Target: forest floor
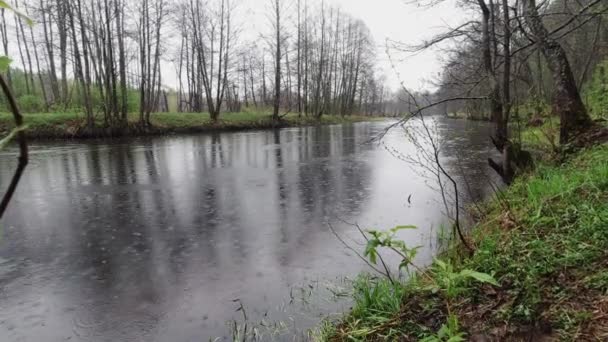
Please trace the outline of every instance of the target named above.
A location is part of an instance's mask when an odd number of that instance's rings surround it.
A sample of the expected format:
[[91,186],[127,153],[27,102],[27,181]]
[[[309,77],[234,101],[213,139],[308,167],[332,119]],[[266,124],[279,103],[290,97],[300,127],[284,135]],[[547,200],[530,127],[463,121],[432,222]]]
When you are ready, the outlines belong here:
[[385,278],[362,275],[354,283],[352,310],[337,322],[326,321],[315,334],[315,339],[322,341],[548,341],[608,341],[608,144],[604,143],[568,153],[554,151],[555,145],[551,140],[549,123],[543,127],[526,129],[521,136],[526,148],[535,148],[542,159],[538,161],[535,170],[518,178],[514,184],[476,209],[478,223],[472,229],[468,240],[476,248],[473,254],[466,252],[461,245],[455,244],[442,253],[428,269],[417,272],[407,280],[392,282]]
[[[85,117],[81,114],[68,112],[66,113],[38,113],[24,114],[24,121],[27,126],[26,133],[29,139],[75,139],[97,137],[154,135],[225,131],[232,131],[275,128],[280,127],[293,127],[336,124],[380,120],[384,118],[355,115],[351,116],[323,115],[320,119],[304,116],[300,117],[296,114],[288,114],[282,117],[279,123],[273,122],[270,114],[261,112],[222,113],[218,122],[212,122],[208,113],[155,113],[151,115],[152,127],[144,130],[138,125],[139,114],[129,114],[129,128],[125,130],[109,130],[102,128],[103,122],[99,119],[94,134],[85,132]],[[6,136],[14,127],[14,123],[11,115],[7,113],[0,113],[0,136]]]

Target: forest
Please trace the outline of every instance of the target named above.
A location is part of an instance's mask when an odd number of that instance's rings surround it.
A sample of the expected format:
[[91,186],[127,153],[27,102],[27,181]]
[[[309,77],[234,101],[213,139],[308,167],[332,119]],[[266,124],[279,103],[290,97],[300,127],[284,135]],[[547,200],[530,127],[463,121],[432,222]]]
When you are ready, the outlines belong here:
[[268,1],[260,5],[265,14],[260,37],[246,33],[246,9],[231,0],[197,1],[73,1],[17,1],[12,5],[32,22],[26,21],[2,11],[1,29],[3,50],[13,61],[6,78],[22,111],[35,113],[46,112],[50,114],[76,112],[83,115],[83,127],[76,127],[92,133],[97,128],[116,130],[127,129],[132,123],[144,128],[151,126],[151,114],[159,112],[188,113],[208,113],[210,120],[217,123],[222,112],[236,113],[246,110],[257,112],[269,111],[274,122],[290,113],[318,118],[326,114],[345,116],[362,113],[367,115],[380,114],[387,91],[375,69],[375,45],[365,24],[336,7],[329,6],[322,1]]

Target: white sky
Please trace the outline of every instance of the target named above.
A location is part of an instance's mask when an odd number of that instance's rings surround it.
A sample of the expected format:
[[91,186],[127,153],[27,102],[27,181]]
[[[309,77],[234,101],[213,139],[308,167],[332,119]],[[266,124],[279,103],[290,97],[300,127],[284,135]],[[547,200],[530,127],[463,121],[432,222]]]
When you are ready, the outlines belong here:
[[[456,0],[445,0],[440,4],[431,8],[418,6],[412,3],[416,0],[325,0],[326,5],[333,5],[350,14],[355,18],[363,20],[369,28],[377,45],[377,58],[379,71],[386,76],[387,85],[394,90],[399,89],[401,80],[407,88],[416,90],[433,88],[428,81],[435,78],[441,70],[441,65],[440,61],[441,53],[435,50],[413,56],[409,56],[395,51],[391,51],[392,66],[386,51],[386,40],[389,39],[412,45],[418,44],[438,33],[445,31],[447,27],[455,27],[467,20],[467,14],[463,9],[456,6]],[[239,11],[248,19],[243,29],[246,35],[254,32],[258,34],[266,32],[270,29],[268,13],[270,9],[270,0],[240,0]],[[295,11],[295,4],[297,0],[280,0],[290,6],[289,10]],[[295,22],[295,18],[288,18],[284,21]],[[261,39],[260,44],[266,43]],[[311,4],[316,0],[309,0]]]
[[385,40],[389,39],[412,45],[418,44],[438,33],[446,29],[447,25],[456,26],[466,20],[465,11],[455,6],[455,1],[447,0],[443,3],[432,8],[422,8],[402,0],[329,0],[345,9],[354,16],[363,20],[370,29],[378,46],[378,60],[379,66],[387,78],[388,85],[395,90],[399,87],[399,82],[402,81],[406,87],[414,89],[429,88],[428,80],[435,78],[441,69],[440,52],[436,51],[431,51],[413,56],[408,56],[391,50],[391,58],[394,64],[394,70],[387,54]]
[[[431,8],[419,7],[413,4],[414,0],[325,0],[326,5],[338,6],[343,11],[350,13],[353,17],[363,20],[369,28],[377,45],[377,59],[379,71],[386,76],[387,85],[393,90],[397,90],[401,81],[409,88],[413,90],[428,89],[433,87],[428,81],[436,78],[441,69],[441,53],[436,50],[405,58],[404,54],[392,51],[391,55],[396,69],[391,66],[386,50],[386,38],[412,45],[418,44],[438,33],[443,31],[449,26],[454,27],[468,20],[466,12],[462,9],[456,7],[456,0],[444,0],[441,4]],[[256,44],[262,47],[267,47],[267,43],[259,37],[270,30],[269,15],[271,0],[236,0],[238,3],[235,21],[241,25],[242,35],[241,42],[253,40]],[[163,84],[176,88],[177,82],[177,77],[173,63],[163,64]],[[297,0],[280,0],[283,4],[290,7],[287,12],[295,11],[295,4]],[[284,25],[294,25],[296,18],[289,17],[284,20]],[[309,0],[310,5],[316,3],[322,0]],[[128,0],[132,3],[136,3],[140,0]],[[169,37],[169,41],[173,41],[174,37]],[[15,64],[20,65],[15,57]]]

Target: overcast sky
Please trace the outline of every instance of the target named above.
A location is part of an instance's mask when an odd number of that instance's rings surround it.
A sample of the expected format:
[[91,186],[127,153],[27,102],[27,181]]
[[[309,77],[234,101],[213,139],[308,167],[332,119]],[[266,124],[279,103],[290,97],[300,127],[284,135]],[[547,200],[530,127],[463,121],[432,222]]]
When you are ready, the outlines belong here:
[[[386,76],[388,85],[394,90],[399,88],[400,80],[410,89],[429,89],[433,87],[428,81],[436,77],[441,68],[441,53],[436,50],[412,56],[407,56],[396,51],[391,51],[391,57],[395,66],[394,70],[386,51],[386,38],[412,45],[418,44],[438,33],[443,31],[449,26],[454,27],[468,20],[464,10],[456,7],[455,0],[446,0],[439,5],[430,8],[422,7],[412,4],[413,0],[325,0],[328,5],[338,6],[356,18],[363,20],[369,28],[377,45],[378,66],[382,73]],[[245,31],[254,31],[263,32],[269,29],[269,20],[268,16],[270,0],[241,0],[241,8],[249,19]],[[295,7],[296,0],[281,0]],[[287,21],[296,20],[288,17]]]
[[455,6],[455,1],[447,0],[442,4],[432,8],[422,8],[402,0],[328,0],[339,5],[356,17],[360,18],[368,25],[378,45],[378,56],[379,66],[386,75],[388,84],[394,89],[398,89],[400,80],[404,83],[406,87],[416,89],[429,88],[428,80],[436,76],[440,69],[440,53],[436,50],[414,56],[407,56],[396,51],[391,51],[391,58],[399,75],[394,70],[386,53],[385,42],[387,38],[409,44],[418,44],[438,33],[446,29],[447,25],[456,26],[466,20],[464,11]]
[[[400,80],[409,88],[416,90],[433,88],[428,81],[436,78],[441,66],[440,60],[441,54],[436,50],[408,57],[395,51],[390,52],[395,66],[393,70],[386,51],[386,38],[409,44],[418,44],[450,26],[454,27],[468,19],[464,11],[456,7],[455,0],[446,0],[442,3],[432,8],[421,8],[411,3],[416,0],[325,0],[327,5],[339,6],[341,10],[350,13],[353,17],[363,20],[369,28],[376,42],[378,67],[386,77],[387,84],[394,90],[398,90]],[[268,34],[270,29],[269,16],[271,0],[235,0],[238,2],[235,22],[243,23],[241,29],[241,40],[259,42],[260,46],[267,47],[267,43],[259,38],[261,35]],[[173,63],[165,63],[163,67],[163,83],[168,86],[177,87],[177,77]],[[280,0],[285,4],[292,7],[286,12],[295,12],[296,0]],[[294,25],[295,18],[287,17],[283,25]],[[177,42],[176,36],[170,36],[168,43]],[[130,4],[137,3],[141,0],[129,0]],[[322,1],[309,0],[310,4]],[[19,65],[17,60],[14,65]]]

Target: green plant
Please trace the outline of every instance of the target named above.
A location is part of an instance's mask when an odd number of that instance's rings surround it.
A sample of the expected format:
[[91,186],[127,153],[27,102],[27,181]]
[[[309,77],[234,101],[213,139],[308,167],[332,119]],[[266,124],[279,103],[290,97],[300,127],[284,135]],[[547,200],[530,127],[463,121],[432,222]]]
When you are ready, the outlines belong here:
[[[361,325],[372,328],[363,328],[353,329],[349,337],[358,336],[365,336],[375,331],[376,327],[384,325],[400,310],[403,298],[409,288],[415,292],[427,291],[433,294],[441,294],[446,305],[448,313],[447,322],[434,334],[428,335],[422,341],[433,342],[448,341],[452,342],[464,341],[465,334],[460,331],[457,317],[451,312],[452,302],[460,295],[466,291],[472,282],[486,283],[495,286],[500,286],[492,275],[468,269],[456,270],[451,263],[436,259],[429,272],[420,269],[413,262],[420,247],[409,248],[404,241],[397,239],[397,233],[402,230],[416,229],[416,226],[398,226],[386,231],[370,230],[364,255],[375,265],[379,259],[378,249],[382,247],[393,251],[401,257],[400,269],[412,267],[416,269],[420,275],[424,276],[424,282],[419,281],[414,273],[407,287],[398,282],[394,282],[391,278],[370,283],[369,278],[364,278],[355,284],[355,300],[357,305],[353,308],[352,315],[356,326],[360,327]],[[393,333],[400,333],[396,330],[389,330]]]
[[450,300],[455,298],[467,289],[467,287],[473,280],[481,283],[487,283],[496,286],[500,286],[493,276],[488,274],[475,271],[468,269],[464,269],[458,272],[454,270],[454,268],[452,264],[436,259],[432,267],[435,282],[428,285],[428,289],[434,293],[441,292]]
[[[412,274],[408,280],[401,283],[404,291],[384,291],[391,284],[385,278],[358,284],[369,296],[351,311],[357,315],[348,315],[334,330],[328,329],[325,340],[354,341],[377,340],[396,340],[449,341],[459,341],[470,338],[463,333],[491,332],[490,340],[514,340],[532,326],[551,330],[551,339],[570,341],[598,339],[595,334],[608,332],[608,317],[601,311],[608,289],[608,268],[606,262],[608,243],[608,145],[604,144],[580,151],[556,164],[552,160],[541,161],[534,171],[517,179],[513,185],[482,206],[486,214],[471,233],[471,240],[475,242],[476,253],[471,256],[445,254],[421,275]],[[389,303],[383,296],[392,296],[401,302],[401,308],[390,316],[390,310],[375,310],[372,303],[376,300]],[[395,246],[393,233],[377,234],[377,249],[381,245]],[[527,138],[532,135],[524,135],[524,142],[531,143]],[[364,287],[383,287],[375,291]],[[499,280],[501,288],[492,288]],[[509,331],[501,331],[505,325],[509,327]],[[526,128],[528,132],[538,128]],[[385,309],[393,306],[383,305]]]
[[20,109],[24,112],[31,113],[38,112],[42,111],[44,106],[42,100],[38,96],[32,95],[24,95],[18,98],[18,104]]
[[589,110],[593,118],[600,119],[606,119],[608,116],[608,71],[607,73],[608,65],[608,60],[606,60],[598,64],[590,80],[585,87],[584,92],[584,97]]
[[367,245],[364,254],[372,263],[376,264],[378,256],[378,248],[381,247],[390,249],[399,255],[402,259],[399,265],[399,269],[407,269],[410,265],[414,266],[412,262],[421,246],[411,248],[406,245],[404,241],[395,239],[397,234],[400,230],[417,229],[417,227],[409,225],[407,226],[398,226],[386,231],[382,231],[372,230],[368,231],[369,237]]
[[460,331],[460,327],[458,322],[458,318],[454,315],[450,315],[448,318],[446,323],[439,329],[437,333],[433,334],[421,339],[420,342],[460,342],[465,341],[466,335]]

